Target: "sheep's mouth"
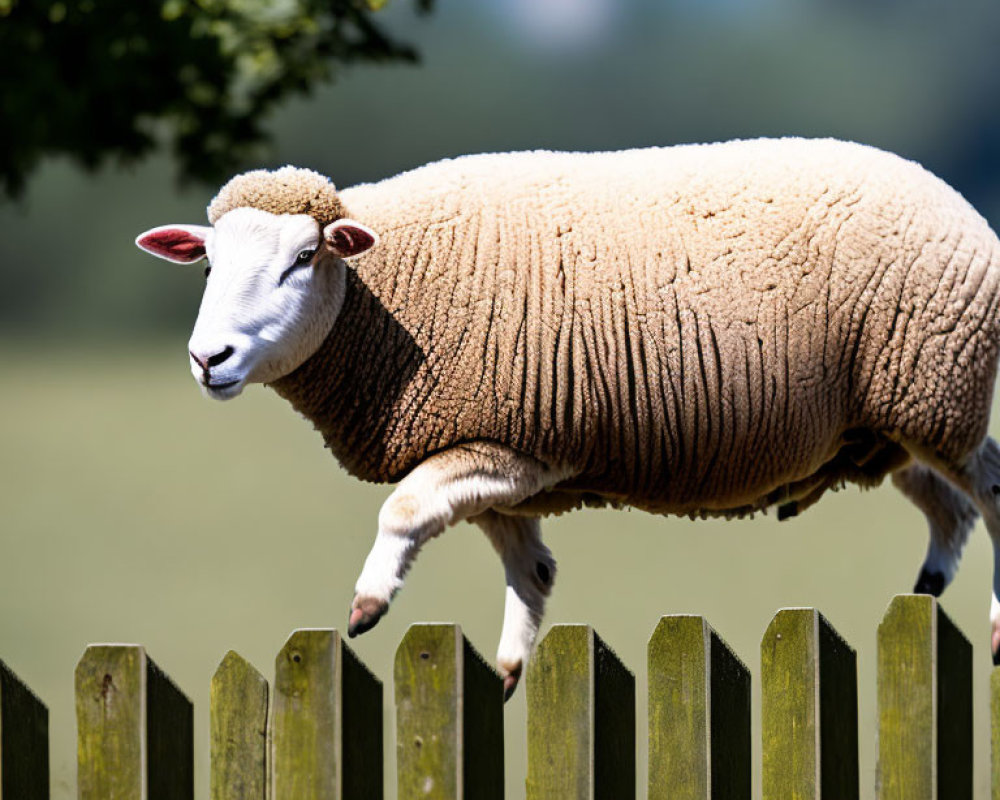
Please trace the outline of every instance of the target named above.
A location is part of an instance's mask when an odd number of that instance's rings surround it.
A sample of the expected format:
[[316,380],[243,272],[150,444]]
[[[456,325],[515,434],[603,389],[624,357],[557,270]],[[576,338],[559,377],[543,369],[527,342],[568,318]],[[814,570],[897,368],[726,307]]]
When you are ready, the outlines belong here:
[[200,382],[203,391],[206,396],[216,400],[228,400],[233,398],[241,393],[244,383],[240,380],[233,381],[213,383],[205,381]]

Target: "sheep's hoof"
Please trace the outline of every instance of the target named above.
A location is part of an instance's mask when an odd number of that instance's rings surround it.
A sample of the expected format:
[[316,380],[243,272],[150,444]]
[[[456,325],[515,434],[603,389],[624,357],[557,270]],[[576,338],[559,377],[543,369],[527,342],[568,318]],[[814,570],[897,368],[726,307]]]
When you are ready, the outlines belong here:
[[504,701],[506,702],[510,699],[518,685],[522,670],[520,662],[513,669],[508,669],[504,664],[500,664],[500,669],[503,676],[503,681]]
[[992,624],[991,645],[992,657],[994,666],[1000,666],[1000,621],[993,620]]
[[352,605],[349,619],[348,636],[353,638],[368,631],[375,626],[388,609],[388,604],[383,601],[369,597],[356,597]]
[[939,597],[942,593],[945,587],[945,579],[943,574],[938,572],[930,572],[926,568],[922,568],[913,591],[916,594],[925,594]]

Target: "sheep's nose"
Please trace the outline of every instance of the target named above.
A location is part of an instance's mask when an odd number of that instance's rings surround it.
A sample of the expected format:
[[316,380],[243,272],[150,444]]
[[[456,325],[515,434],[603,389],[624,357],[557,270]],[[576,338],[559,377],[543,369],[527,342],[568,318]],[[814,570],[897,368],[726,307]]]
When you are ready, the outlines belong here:
[[226,346],[223,350],[210,355],[197,354],[193,351],[188,351],[191,358],[206,372],[212,367],[219,365],[228,359],[234,352],[233,346]]

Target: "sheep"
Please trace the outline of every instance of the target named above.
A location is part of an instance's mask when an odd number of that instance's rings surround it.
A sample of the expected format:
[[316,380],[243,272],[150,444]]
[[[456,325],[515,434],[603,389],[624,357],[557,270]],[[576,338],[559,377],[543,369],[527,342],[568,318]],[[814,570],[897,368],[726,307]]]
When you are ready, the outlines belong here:
[[[210,274],[189,346],[192,372],[207,396],[229,400],[250,383],[267,383],[312,423],[348,473],[367,481],[398,483],[378,514],[378,533],[357,581],[348,624],[351,637],[372,628],[384,614],[423,544],[462,519],[481,526],[502,560],[508,588],[497,660],[508,698],[528,661],[555,578],[556,563],[540,536],[539,518],[587,506],[628,506],[663,514],[740,517],[775,507],[780,519],[794,516],[843,483],[874,487],[887,476],[926,516],[931,538],[915,591],[940,594],[953,577],[970,528],[981,513],[1000,560],[1000,446],[986,434],[999,348],[1000,246],[985,220],[953,189],[915,163],[862,144],[788,138],[594,153],[531,152],[464,156],[342,191],[316,172],[288,167],[239,175],[223,187],[208,208],[210,226],[162,225],[137,237],[139,248],[184,264],[208,258]],[[991,610],[993,659],[1000,650],[1000,570],[996,572]]]

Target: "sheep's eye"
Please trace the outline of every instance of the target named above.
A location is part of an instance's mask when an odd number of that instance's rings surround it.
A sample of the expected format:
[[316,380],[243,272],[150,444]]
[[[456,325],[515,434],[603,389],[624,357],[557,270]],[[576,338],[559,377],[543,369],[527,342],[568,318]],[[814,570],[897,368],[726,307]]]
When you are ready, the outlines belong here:
[[208,278],[212,270],[211,266],[209,265],[205,267],[204,271],[204,275],[206,279]]
[[279,278],[278,285],[282,285],[292,272],[300,268],[309,264],[315,254],[315,249],[306,249],[299,252],[296,256],[292,265],[285,270]]

